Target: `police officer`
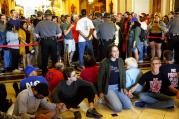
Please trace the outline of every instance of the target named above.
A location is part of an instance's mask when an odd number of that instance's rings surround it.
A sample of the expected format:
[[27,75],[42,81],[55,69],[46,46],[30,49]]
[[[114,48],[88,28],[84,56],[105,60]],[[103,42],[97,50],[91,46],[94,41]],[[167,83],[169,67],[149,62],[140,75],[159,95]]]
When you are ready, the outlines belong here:
[[44,16],[44,20],[40,21],[35,28],[35,35],[36,37],[42,39],[40,40],[41,48],[41,53],[42,57],[41,55],[42,69],[42,75],[45,76],[47,72],[48,60],[49,55],[51,55],[52,62],[52,66],[54,67],[56,62],[57,62],[57,37],[60,37],[62,33],[61,29],[58,26],[58,25],[51,21],[52,19],[52,12],[50,10],[46,10]]
[[178,64],[179,64],[179,8],[175,10],[175,14],[173,20],[170,21],[168,25],[169,30],[169,34],[170,38],[168,42],[168,45],[169,49],[173,51],[174,49],[174,55],[175,63]]

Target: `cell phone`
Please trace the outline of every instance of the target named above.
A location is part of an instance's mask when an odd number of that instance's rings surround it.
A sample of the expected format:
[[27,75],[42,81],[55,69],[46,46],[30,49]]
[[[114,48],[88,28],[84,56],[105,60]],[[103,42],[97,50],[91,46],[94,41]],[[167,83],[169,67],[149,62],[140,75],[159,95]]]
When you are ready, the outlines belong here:
[[115,117],[119,115],[115,113],[110,115],[114,116],[112,117]]

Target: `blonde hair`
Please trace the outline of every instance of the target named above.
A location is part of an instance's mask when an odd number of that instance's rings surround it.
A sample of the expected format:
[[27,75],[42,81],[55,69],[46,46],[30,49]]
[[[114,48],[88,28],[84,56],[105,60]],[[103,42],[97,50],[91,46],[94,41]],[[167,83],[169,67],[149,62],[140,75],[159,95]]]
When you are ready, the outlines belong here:
[[128,58],[127,59],[126,57],[125,62],[127,66],[127,69],[133,68],[137,68],[138,66],[138,64],[135,58],[131,57]]

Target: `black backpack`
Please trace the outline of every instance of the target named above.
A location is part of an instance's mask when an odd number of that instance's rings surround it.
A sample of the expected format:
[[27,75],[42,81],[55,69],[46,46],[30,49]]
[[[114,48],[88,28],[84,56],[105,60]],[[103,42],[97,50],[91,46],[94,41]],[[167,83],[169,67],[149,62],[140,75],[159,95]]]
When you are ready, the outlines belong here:
[[140,41],[143,42],[144,42],[144,41],[147,37],[147,31],[141,28]]

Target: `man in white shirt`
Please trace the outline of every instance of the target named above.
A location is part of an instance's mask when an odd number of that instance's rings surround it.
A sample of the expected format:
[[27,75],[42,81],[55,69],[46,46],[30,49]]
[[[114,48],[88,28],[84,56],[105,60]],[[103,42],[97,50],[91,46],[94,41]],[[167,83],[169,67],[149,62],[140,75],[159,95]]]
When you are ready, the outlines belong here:
[[88,51],[89,49],[89,53],[92,53],[93,54],[92,36],[94,29],[95,28],[93,24],[92,19],[91,21],[88,17],[87,19],[86,12],[86,11],[87,10],[83,9],[81,11],[82,18],[77,22],[76,30],[79,31],[79,38],[78,42],[79,52],[79,63],[80,67],[83,67],[84,66],[83,61],[83,57],[85,50],[86,47]]

